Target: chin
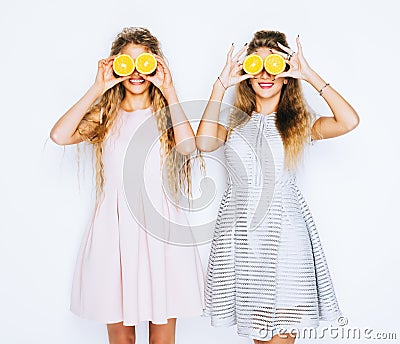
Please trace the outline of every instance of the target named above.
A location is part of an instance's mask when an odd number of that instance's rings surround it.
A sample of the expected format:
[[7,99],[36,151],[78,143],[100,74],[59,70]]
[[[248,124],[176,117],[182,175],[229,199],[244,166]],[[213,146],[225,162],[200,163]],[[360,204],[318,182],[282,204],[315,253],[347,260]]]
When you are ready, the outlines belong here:
[[274,98],[280,95],[281,91],[281,89],[279,90],[255,90],[255,92],[256,96],[257,96],[264,99]]

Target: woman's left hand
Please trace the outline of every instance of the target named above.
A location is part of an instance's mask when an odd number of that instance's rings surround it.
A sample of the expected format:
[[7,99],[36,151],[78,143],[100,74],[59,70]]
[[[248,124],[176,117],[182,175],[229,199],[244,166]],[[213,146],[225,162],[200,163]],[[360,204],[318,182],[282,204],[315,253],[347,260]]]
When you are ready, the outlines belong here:
[[166,98],[166,94],[174,89],[173,85],[172,78],[170,71],[165,62],[160,56],[153,54],[157,61],[157,65],[156,70],[154,75],[139,74],[140,76],[149,81],[157,87],[163,94]]
[[277,43],[282,50],[286,52],[286,54],[278,51],[272,48],[272,52],[276,53],[284,57],[287,63],[291,68],[287,71],[279,74],[275,76],[275,79],[285,77],[289,77],[298,79],[307,80],[308,76],[312,73],[312,69],[309,65],[304,56],[300,42],[299,35],[296,39],[297,47],[298,51],[296,53],[289,48],[285,46],[278,42]]

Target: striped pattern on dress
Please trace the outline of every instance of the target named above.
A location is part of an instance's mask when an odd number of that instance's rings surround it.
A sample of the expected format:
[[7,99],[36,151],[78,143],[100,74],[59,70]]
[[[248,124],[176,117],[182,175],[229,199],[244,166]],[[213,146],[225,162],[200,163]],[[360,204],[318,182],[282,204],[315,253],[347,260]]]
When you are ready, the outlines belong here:
[[341,315],[324,253],[311,212],[296,182],[296,174],[283,169],[284,156],[283,143],[275,124],[276,113],[265,115],[254,112],[246,124],[232,133],[224,146],[225,150],[226,165],[229,172],[227,185],[220,204],[207,269],[205,293],[205,307],[203,316],[210,316],[212,326],[228,326],[237,325],[237,331],[240,336],[267,341],[280,331],[310,327],[316,328],[319,324],[319,320],[334,320]]

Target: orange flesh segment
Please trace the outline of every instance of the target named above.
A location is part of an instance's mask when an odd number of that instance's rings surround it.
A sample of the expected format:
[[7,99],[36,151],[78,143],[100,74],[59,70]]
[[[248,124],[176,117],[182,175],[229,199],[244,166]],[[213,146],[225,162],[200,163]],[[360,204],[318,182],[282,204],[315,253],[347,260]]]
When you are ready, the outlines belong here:
[[135,63],[131,56],[126,54],[121,54],[114,59],[113,64],[113,69],[116,74],[120,76],[127,76],[133,73],[133,72],[135,68]]
[[276,75],[281,73],[285,70],[286,66],[286,62],[284,58],[281,55],[277,54],[271,54],[266,57],[264,64],[264,66],[267,72],[272,75]]
[[263,60],[260,55],[252,54],[246,57],[243,63],[243,70],[248,74],[253,74],[253,75],[257,74],[261,72],[263,68]]
[[139,73],[144,74],[149,74],[153,73],[157,66],[157,61],[154,56],[153,54],[148,53],[144,53],[139,55],[136,59],[136,68]]

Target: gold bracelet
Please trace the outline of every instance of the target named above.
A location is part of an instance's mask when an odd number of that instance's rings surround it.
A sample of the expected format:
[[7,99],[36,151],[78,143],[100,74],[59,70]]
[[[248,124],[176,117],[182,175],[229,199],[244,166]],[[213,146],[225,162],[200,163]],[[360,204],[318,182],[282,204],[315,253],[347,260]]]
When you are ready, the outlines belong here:
[[330,85],[331,84],[327,83],[319,90],[319,94],[321,97],[324,89],[324,88]]

